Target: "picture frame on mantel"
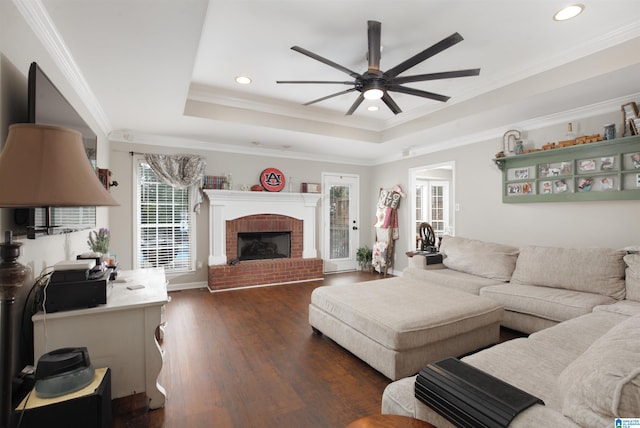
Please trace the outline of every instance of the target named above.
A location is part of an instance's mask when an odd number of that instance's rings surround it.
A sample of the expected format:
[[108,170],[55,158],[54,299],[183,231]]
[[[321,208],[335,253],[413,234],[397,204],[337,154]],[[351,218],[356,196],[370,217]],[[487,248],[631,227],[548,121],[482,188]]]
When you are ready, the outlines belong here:
[[301,193],[320,193],[321,191],[321,187],[319,183],[301,183]]

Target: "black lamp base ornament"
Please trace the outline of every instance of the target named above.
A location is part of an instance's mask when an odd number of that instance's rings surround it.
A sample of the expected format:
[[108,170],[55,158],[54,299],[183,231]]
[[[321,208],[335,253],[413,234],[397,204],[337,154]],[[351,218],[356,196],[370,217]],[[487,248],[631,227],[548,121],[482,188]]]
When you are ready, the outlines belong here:
[[17,292],[25,280],[27,272],[27,267],[17,262],[20,252],[21,243],[12,242],[12,232],[8,231],[5,234],[5,242],[0,244],[0,312],[1,316],[0,323],[0,359],[1,363],[0,384],[1,389],[0,412],[0,428],[10,428],[12,411],[12,379],[13,317],[12,310]]

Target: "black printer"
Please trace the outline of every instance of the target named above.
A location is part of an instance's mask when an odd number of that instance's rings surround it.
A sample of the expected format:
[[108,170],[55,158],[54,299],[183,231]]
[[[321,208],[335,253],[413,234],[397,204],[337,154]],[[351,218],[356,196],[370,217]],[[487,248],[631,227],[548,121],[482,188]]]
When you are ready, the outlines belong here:
[[62,262],[55,265],[49,283],[44,288],[44,311],[50,312],[93,307],[102,304],[106,304],[108,295],[112,286],[111,279],[114,269],[95,264],[95,261],[85,261]]

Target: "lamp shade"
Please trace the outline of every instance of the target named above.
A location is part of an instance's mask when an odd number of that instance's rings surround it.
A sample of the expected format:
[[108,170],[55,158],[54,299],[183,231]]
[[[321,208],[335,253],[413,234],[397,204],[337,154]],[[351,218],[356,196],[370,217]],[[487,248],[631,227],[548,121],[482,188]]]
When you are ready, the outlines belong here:
[[84,147],[81,134],[77,131],[61,127],[35,124],[14,124],[9,127],[9,131],[4,148],[0,154],[0,207],[14,207],[18,208],[35,207],[93,206],[114,206],[119,204],[102,185],[88,159]]

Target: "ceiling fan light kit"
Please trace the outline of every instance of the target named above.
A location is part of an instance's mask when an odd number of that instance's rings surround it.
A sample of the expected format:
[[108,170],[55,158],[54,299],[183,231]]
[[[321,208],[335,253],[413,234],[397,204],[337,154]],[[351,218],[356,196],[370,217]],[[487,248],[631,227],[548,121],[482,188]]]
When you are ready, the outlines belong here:
[[367,90],[363,93],[364,97],[364,98],[370,100],[374,100],[381,99],[384,94],[383,89],[372,88]]
[[455,33],[384,72],[380,68],[381,34],[381,23],[377,21],[368,21],[368,49],[366,57],[368,61],[368,70],[361,74],[305,49],[295,45],[291,49],[349,75],[354,80],[348,81],[321,81],[301,80],[293,81],[285,80],[277,81],[278,84],[331,84],[350,85],[354,87],[313,100],[303,104],[306,106],[355,91],[361,92],[345,115],[352,115],[364,99],[372,100],[381,99],[395,115],[403,112],[388,93],[397,92],[443,102],[449,100],[448,96],[421,90],[401,85],[406,83],[463,77],[480,75],[480,68],[406,76],[398,76],[406,71],[463,40],[461,34]]

